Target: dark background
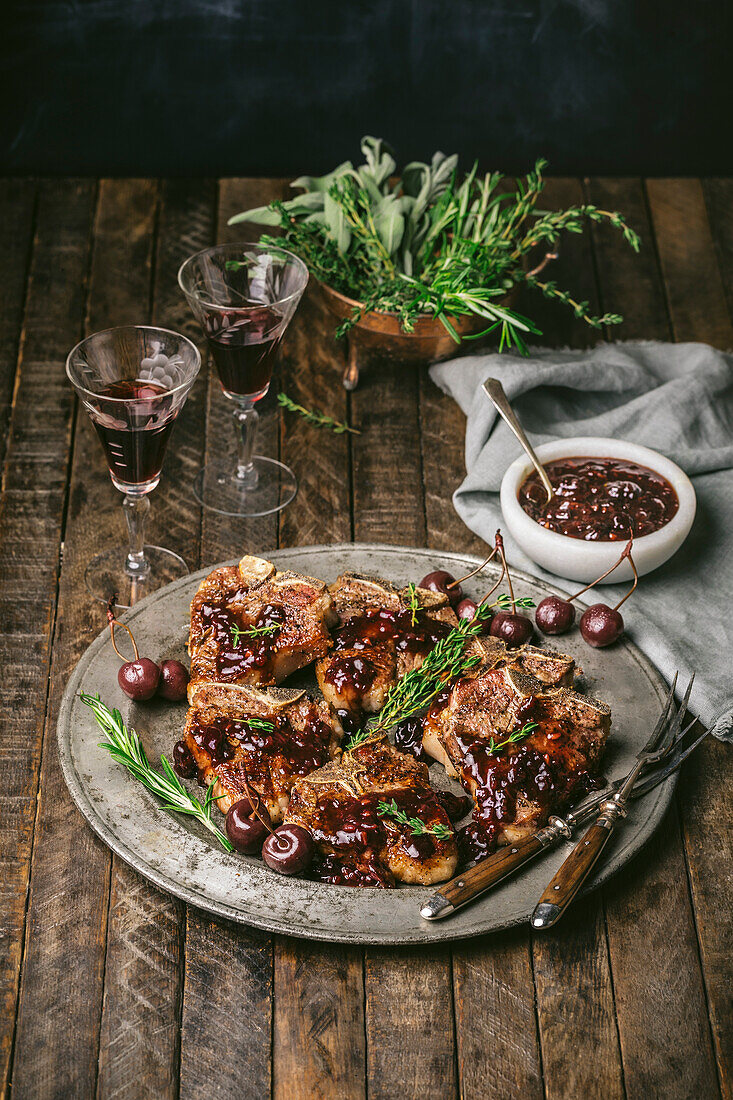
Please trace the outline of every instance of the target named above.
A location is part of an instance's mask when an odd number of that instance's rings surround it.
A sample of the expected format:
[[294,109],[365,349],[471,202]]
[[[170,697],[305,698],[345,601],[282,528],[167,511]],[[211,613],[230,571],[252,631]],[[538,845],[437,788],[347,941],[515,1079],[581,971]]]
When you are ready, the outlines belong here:
[[184,175],[277,175],[324,171],[343,159],[357,157],[361,134],[383,136],[397,149],[398,161],[428,157],[436,148],[459,153],[466,162],[478,157],[482,167],[524,170],[539,154],[547,157],[555,174],[733,175],[730,111],[730,0],[414,0],[13,0],[0,25],[5,81],[0,139],[4,173]]

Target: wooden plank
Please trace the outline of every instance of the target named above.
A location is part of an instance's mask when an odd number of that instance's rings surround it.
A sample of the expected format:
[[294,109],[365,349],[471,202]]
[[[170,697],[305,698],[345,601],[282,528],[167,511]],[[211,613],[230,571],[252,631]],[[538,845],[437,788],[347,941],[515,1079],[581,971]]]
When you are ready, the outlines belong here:
[[702,182],[711,229],[728,306],[729,314],[733,314],[733,179],[709,179]]
[[[111,861],[109,851],[96,840],[66,792],[53,742],[60,698],[75,662],[104,622],[104,609],[89,598],[84,585],[84,569],[91,554],[123,538],[119,495],[111,485],[97,438],[86,416],[79,416],[74,441],[71,484],[59,594],[58,632],[54,643],[48,717],[46,726],[28,916],[29,937],[23,973],[12,1093],[19,1096],[94,1095],[97,1077]],[[150,305],[151,265],[158,187],[153,181],[104,181],[100,188],[90,279],[88,329],[147,318]],[[131,1026],[146,1026],[148,1046],[137,1065],[127,1064],[127,1080],[159,1080],[158,1068],[165,1060],[166,1032],[155,1037],[156,1004],[143,1004],[145,982],[152,980],[146,965],[132,966],[130,995],[119,997],[113,981],[105,1021],[116,1006],[123,1010],[137,998]],[[126,871],[115,876],[115,927],[123,927],[125,913],[140,907],[151,915],[151,922],[141,918],[126,944],[151,961],[164,1002],[167,992],[161,976],[177,969],[166,947],[155,957],[153,910],[157,911],[145,884],[126,892]],[[124,1054],[111,1072],[105,1044],[101,1090],[125,1062]],[[105,1039],[113,1044],[116,1036],[105,1030]],[[117,947],[113,939],[113,978]],[[58,272],[50,272],[48,278],[58,280]]]
[[[186,933],[185,966],[185,988],[181,1026],[180,1094],[184,1100],[209,1098],[214,1084],[219,1096],[257,1098],[271,1094],[272,983],[272,948],[270,938],[189,909]],[[200,564],[212,566],[222,560],[273,549],[277,544],[277,517],[248,520],[224,517],[205,509],[202,514]],[[250,240],[251,227],[226,227],[227,218],[240,210],[265,203],[274,193],[282,193],[283,181],[276,182],[261,180],[226,179],[219,182],[216,240]],[[204,460],[217,455],[225,448],[234,453],[230,406],[223,396],[214,370],[205,360],[202,369],[206,391],[206,423]],[[278,453],[278,425],[273,398],[261,418],[259,451],[276,457]],[[232,1045],[229,1007],[234,996],[237,1002],[238,1040]]]
[[[538,1018],[547,1098],[581,1095],[608,1098],[623,1095],[623,1082],[611,976],[601,898],[593,897],[581,905],[553,934],[533,936],[533,955],[536,983]],[[588,300],[593,311],[599,308],[590,234],[579,236],[568,235],[562,242],[560,259],[553,264],[551,278],[571,290],[578,300]],[[542,343],[553,345],[588,346],[604,336],[576,318],[564,306],[532,297],[532,317],[541,317]],[[579,204],[585,199],[579,180],[550,180],[542,204],[550,209]],[[582,1019],[582,1034],[573,1024]]]
[[[397,1096],[404,1088],[408,1095],[453,1096],[456,1090],[455,1047],[452,1019],[452,982],[449,952],[438,949],[404,950],[366,949],[365,978],[368,1095],[375,1097]],[[362,434],[352,439],[354,514],[354,536],[356,540],[423,546],[427,538],[422,472],[419,409],[419,368],[396,366],[374,354],[364,361],[358,389],[351,395],[351,418]],[[430,1012],[426,1012],[426,990],[430,990]]]
[[[13,1035],[23,948],[25,920],[59,560],[73,402],[63,371],[64,355],[81,334],[85,307],[85,286],[95,189],[90,182],[71,181],[40,186],[37,222],[25,312],[26,333],[21,352],[8,433],[4,483],[6,488],[0,507],[0,614],[3,624],[0,694],[0,897],[3,911],[0,945],[0,1093],[6,1095],[11,1074]],[[10,185],[3,188],[3,199],[18,198],[17,240],[8,216],[2,228],[9,248],[8,297],[0,315],[0,352],[5,382],[13,379],[19,331],[19,311],[25,298],[25,270],[29,242],[19,238],[31,229],[26,189]]]
[[701,182],[693,179],[649,179],[646,184],[652,220],[656,236],[675,338],[679,341],[700,341],[725,349],[733,347],[733,326],[719,272]]
[[465,942],[454,948],[455,1014],[458,1061],[462,1100],[504,1100],[508,1097],[525,1097],[530,1100],[543,1098],[542,1071],[537,1026],[530,940],[528,930],[521,928],[507,933]]
[[[717,1090],[715,1064],[710,1038],[706,1003],[677,811],[673,808],[641,859],[633,862],[604,890],[610,954],[627,1097],[646,1097],[653,1092],[670,1098],[714,1095]],[[616,331],[625,338],[669,339],[670,325],[642,184],[636,180],[592,180],[587,187],[591,201],[606,209],[621,210],[644,239],[642,252],[635,256],[611,228],[593,229],[603,306],[624,314],[624,327]]]
[[2,294],[0,301],[0,460],[4,459],[8,441],[7,437],[20,343],[23,314],[33,245],[37,184],[31,180],[1,179],[0,184],[0,253],[3,257]]
[[[680,784],[679,801],[691,889],[722,1095],[733,1096],[733,1015],[730,1010],[730,990],[733,986],[733,929],[729,918],[730,884],[720,868],[731,865],[732,848],[733,800],[726,774],[728,747],[710,739],[703,744],[686,767]],[[733,330],[700,183],[695,180],[655,180],[647,185],[674,331],[678,340],[700,340],[725,348],[733,347]]]
[[[185,927],[185,906],[154,888],[115,857],[108,923],[104,1002],[101,1027],[98,1096],[176,1096],[178,1091],[179,1037]],[[195,324],[175,280],[178,268],[187,255],[209,243],[214,231],[215,185],[205,181],[169,181],[162,187],[157,223],[157,243],[153,281],[152,321],[169,328],[195,335]],[[189,488],[203,455],[205,386],[196,383],[178,419],[160,483],[152,502],[160,540],[183,556],[193,570],[198,564],[200,537],[200,509]],[[141,317],[148,313],[144,301],[140,300]]]
[[[273,1050],[273,1095],[276,1100],[360,1100],[365,1096],[363,1004],[360,998],[354,996],[354,953],[339,950],[328,944],[306,945],[280,938],[278,943],[275,985],[275,1020]],[[297,991],[298,1011],[293,1011],[293,991]]]
[[[362,950],[338,945],[323,946],[277,936],[274,961],[275,1001],[273,1052],[274,1097],[362,1097],[365,1091],[364,1012]],[[280,516],[280,545],[297,545],[349,541],[351,532],[349,461],[351,438],[308,424],[297,415],[286,413],[281,426],[282,458],[295,469],[299,484],[298,497]],[[308,408],[318,408],[344,422],[348,415],[346,394],[340,383],[339,353],[332,335],[334,326],[316,287],[311,287],[302,301],[285,342],[281,368],[281,387],[296,401]]]
[[209,1100],[213,1096],[228,1100],[259,1100],[270,1095],[271,1003],[272,993],[272,953],[270,939],[267,935],[219,920],[195,909],[188,909],[185,994],[182,1018],[180,1100]]

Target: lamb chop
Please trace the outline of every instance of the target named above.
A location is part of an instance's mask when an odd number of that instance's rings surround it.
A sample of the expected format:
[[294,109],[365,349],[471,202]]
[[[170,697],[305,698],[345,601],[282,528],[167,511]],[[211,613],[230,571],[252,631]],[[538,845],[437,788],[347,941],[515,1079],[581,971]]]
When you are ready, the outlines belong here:
[[[465,836],[473,859],[489,853],[494,844],[515,843],[545,823],[549,815],[581,797],[596,784],[597,767],[605,747],[611,723],[610,709],[603,703],[561,687],[550,687],[506,663],[493,667],[483,667],[463,677],[429,711],[423,723],[423,746],[427,753],[445,764],[447,771],[459,779],[475,800],[474,819]],[[528,721],[537,725],[528,735],[518,735]]]
[[278,572],[273,564],[261,558],[245,556],[236,567],[223,567],[215,570],[202,582],[192,601],[189,646],[191,661],[191,693],[199,682],[213,681],[237,684],[272,684],[282,682],[288,675],[326,653],[331,644],[328,627],[337,621],[328,590],[323,582],[290,571]]
[[[384,739],[365,743],[294,784],[285,822],[299,825],[310,832],[316,844],[315,872],[322,881],[344,885],[373,886],[392,886],[396,882],[428,884],[444,881],[453,875],[458,861],[457,845],[447,813],[430,784],[426,765],[396,750]],[[421,822],[422,826],[400,821],[394,815],[394,811]]]
[[232,804],[252,791],[256,792],[274,822],[280,822],[288,805],[291,789],[296,780],[321,767],[338,754],[343,731],[322,701],[313,701],[303,690],[200,682],[193,687],[183,738],[195,761],[201,782],[213,785],[218,807],[225,814]]
[[358,725],[363,715],[375,713],[382,708],[386,694],[398,679],[420,664],[433,647],[458,623],[447,598],[416,587],[412,600],[407,589],[400,591],[388,582],[377,578],[345,573],[329,589],[338,620],[332,650],[316,663],[316,675],[324,696],[349,729]]

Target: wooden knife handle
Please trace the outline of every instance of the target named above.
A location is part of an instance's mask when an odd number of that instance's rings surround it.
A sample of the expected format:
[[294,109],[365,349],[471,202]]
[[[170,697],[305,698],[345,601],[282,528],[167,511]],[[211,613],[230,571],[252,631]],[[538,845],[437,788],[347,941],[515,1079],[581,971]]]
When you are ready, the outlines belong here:
[[604,815],[594,823],[574,848],[557,872],[544,892],[533,914],[531,923],[534,928],[543,930],[552,927],[562,916],[574,899],[583,883],[598,860],[613,831],[615,822],[614,818]]
[[535,835],[522,842],[501,848],[474,867],[441,886],[438,893],[421,910],[423,917],[434,920],[447,916],[479,895],[503,880],[536,855],[547,846]]

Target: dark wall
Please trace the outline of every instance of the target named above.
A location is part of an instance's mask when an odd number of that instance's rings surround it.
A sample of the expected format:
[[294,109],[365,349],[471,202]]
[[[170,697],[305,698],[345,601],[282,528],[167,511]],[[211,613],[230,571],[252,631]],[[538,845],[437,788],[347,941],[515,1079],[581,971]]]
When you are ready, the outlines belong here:
[[449,0],[14,0],[0,23],[6,81],[0,135],[4,172],[183,175],[277,175],[329,169],[339,160],[358,155],[358,140],[364,132],[387,138],[398,151],[398,160],[429,156],[436,147],[510,171],[525,169],[537,155],[547,156],[555,173],[663,174],[733,174],[733,147],[730,130],[730,0]]

